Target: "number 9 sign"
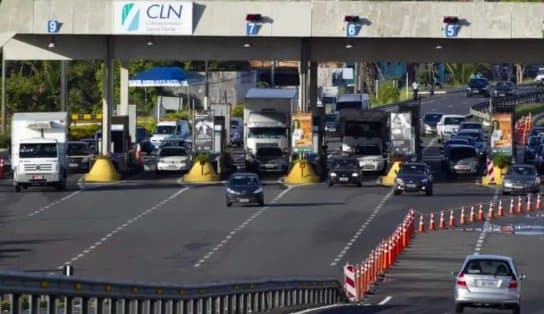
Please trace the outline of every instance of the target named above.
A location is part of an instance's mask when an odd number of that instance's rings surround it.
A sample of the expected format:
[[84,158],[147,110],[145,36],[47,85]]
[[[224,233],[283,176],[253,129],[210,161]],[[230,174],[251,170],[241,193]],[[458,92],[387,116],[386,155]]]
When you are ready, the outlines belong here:
[[48,33],[56,33],[58,32],[60,28],[60,24],[59,21],[55,20],[49,20],[47,26]]
[[354,37],[358,35],[360,30],[360,26],[358,24],[354,23],[348,23],[346,27],[346,36],[349,37]]

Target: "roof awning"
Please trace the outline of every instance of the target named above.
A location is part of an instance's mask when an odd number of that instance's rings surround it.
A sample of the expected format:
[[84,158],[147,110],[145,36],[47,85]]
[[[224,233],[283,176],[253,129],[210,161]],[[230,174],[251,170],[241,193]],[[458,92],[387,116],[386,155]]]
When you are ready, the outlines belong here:
[[10,39],[14,37],[16,33],[12,32],[4,32],[0,33],[0,47],[4,47],[2,46],[10,40]]

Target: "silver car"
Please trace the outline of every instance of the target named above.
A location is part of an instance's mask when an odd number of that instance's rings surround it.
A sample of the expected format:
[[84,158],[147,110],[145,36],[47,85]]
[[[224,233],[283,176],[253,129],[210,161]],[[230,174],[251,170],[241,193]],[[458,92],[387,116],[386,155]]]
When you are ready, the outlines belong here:
[[475,255],[467,255],[460,272],[451,273],[456,277],[455,284],[455,307],[456,313],[463,313],[464,307],[479,307],[505,309],[511,309],[514,314],[520,314],[520,298],[521,290],[520,281],[527,277],[519,273],[512,258],[510,257],[498,255]]

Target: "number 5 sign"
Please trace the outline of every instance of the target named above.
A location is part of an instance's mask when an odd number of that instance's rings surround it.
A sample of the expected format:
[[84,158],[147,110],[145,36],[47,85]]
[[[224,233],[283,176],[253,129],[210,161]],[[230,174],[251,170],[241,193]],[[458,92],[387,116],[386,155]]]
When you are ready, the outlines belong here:
[[453,38],[457,37],[459,30],[459,25],[457,24],[446,24],[445,29],[444,27],[445,33],[445,37],[448,38]]
[[356,23],[347,23],[346,28],[346,36],[349,37],[353,37],[358,36],[359,33],[361,28],[360,24]]

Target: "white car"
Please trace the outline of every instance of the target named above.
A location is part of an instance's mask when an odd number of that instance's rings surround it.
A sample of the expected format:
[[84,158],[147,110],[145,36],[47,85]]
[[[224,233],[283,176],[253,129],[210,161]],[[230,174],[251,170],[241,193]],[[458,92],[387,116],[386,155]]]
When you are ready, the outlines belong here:
[[462,122],[466,121],[466,117],[463,115],[447,114],[442,116],[436,127],[438,136],[440,141],[444,141],[457,134],[459,127]]
[[187,153],[185,149],[181,147],[170,146],[166,146],[161,148],[158,153],[157,160],[156,172],[159,173],[163,171],[186,171],[189,169],[189,165],[190,161]]
[[376,146],[358,146],[355,151],[354,157],[356,157],[360,167],[362,171],[367,172],[383,172],[385,169],[385,158],[380,152],[379,148]]
[[544,68],[539,68],[538,72],[535,78],[535,82],[539,85],[544,85]]

